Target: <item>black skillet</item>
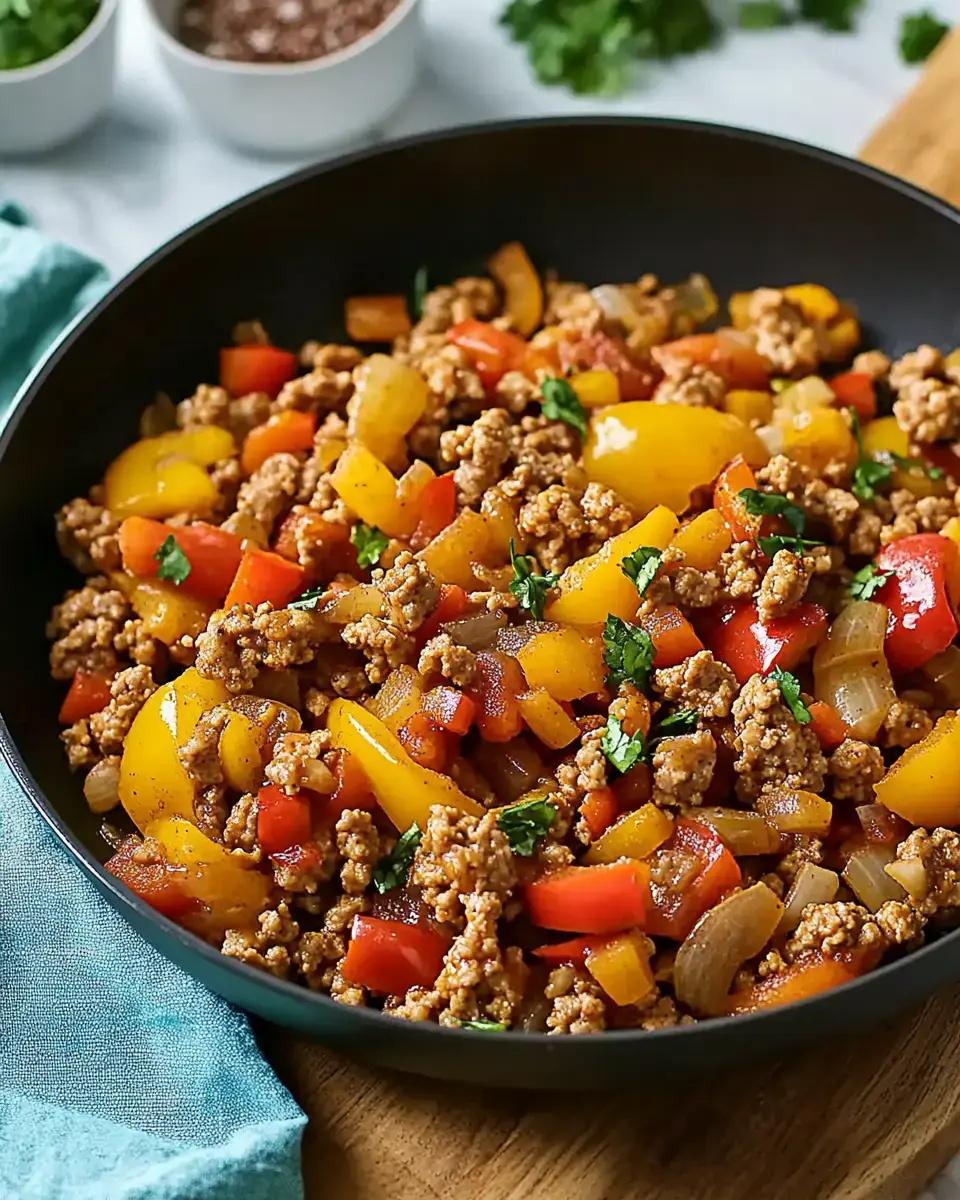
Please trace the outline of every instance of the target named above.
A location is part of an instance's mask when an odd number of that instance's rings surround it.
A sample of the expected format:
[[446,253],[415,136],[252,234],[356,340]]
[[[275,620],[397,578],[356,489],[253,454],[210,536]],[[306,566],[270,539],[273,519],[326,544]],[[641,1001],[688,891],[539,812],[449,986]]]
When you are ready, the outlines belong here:
[[58,744],[56,714],[63,688],[48,679],[44,621],[50,607],[75,580],[56,552],[52,512],[99,478],[112,457],[137,436],[138,414],[159,389],[181,398],[217,373],[217,352],[237,319],[259,317],[282,345],[342,336],[342,298],[355,293],[405,291],[422,263],[436,282],[481,270],[486,254],[507,240],[521,239],[537,264],[589,282],[629,279],[649,270],[670,281],[704,271],[722,296],[765,283],[820,282],[859,306],[869,344],[897,353],[925,341],[950,349],[960,343],[960,214],[944,203],[863,165],[773,138],[671,120],[563,120],[516,123],[420,138],[304,171],[238,202],[171,242],[117,286],[59,346],[25,392],[0,442],[0,560],[5,568],[5,615],[0,627],[2,751],[46,822],[110,902],[158,949],[226,999],[275,1022],[300,1029],[374,1062],[442,1078],[494,1085],[579,1088],[631,1083],[654,1072],[698,1071],[877,1022],[960,977],[960,931],[821,998],[763,1014],[656,1033],[618,1032],[589,1038],[451,1031],[389,1019],[373,1011],[350,1008],[227,959],[150,910],[99,868],[107,852]]

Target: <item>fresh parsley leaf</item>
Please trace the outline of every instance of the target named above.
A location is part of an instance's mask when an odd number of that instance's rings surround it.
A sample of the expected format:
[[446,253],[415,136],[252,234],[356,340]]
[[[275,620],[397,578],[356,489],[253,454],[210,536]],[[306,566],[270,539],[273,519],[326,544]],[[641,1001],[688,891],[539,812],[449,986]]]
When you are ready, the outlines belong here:
[[631,625],[616,616],[609,615],[605,624],[603,634],[605,664],[611,670],[607,680],[611,687],[616,687],[628,680],[642,690],[646,688],[655,658],[655,648],[652,640],[643,628]]
[[361,522],[354,526],[350,538],[351,543],[357,550],[357,560],[359,568],[366,568],[377,564],[382,553],[389,544],[389,539],[377,526],[369,526]]
[[941,468],[927,464],[923,459],[903,456],[891,451],[883,451],[876,455],[876,460],[882,463],[895,465],[902,470],[913,475],[922,474],[935,481],[944,478],[945,472]]
[[950,29],[950,25],[942,22],[929,10],[923,10],[912,14],[906,14],[902,17],[899,44],[900,54],[904,63],[911,64],[924,62],[936,48]]
[[536,842],[548,832],[556,817],[556,807],[545,799],[534,799],[510,806],[501,810],[497,818],[497,826],[506,835],[514,854],[523,857],[531,857],[535,851]]
[[99,7],[99,0],[0,0],[0,70],[16,69],[29,66],[48,58],[64,49],[82,33],[95,17]]
[[779,550],[786,550],[801,555],[807,550],[819,547],[825,544],[821,541],[790,536],[774,535],[768,537],[758,538],[758,545],[764,555],[772,559]]
[[700,715],[697,709],[690,708],[684,708],[662,719],[657,726],[658,741],[668,737],[680,736],[693,732],[697,729]]
[[533,560],[530,556],[515,553],[514,539],[510,539],[510,557],[515,576],[509,587],[510,592],[517,596],[520,606],[527,609],[535,621],[543,618],[547,591],[556,584],[560,575],[552,571],[544,575],[534,575],[531,564]]
[[153,556],[154,561],[158,562],[157,579],[171,581],[178,586],[182,585],[191,573],[191,565],[186,555],[171,533],[165,540]]
[[647,759],[648,749],[643,733],[638,731],[629,737],[625,732],[620,721],[612,715],[608,715],[607,724],[600,743],[603,753],[618,772],[625,773],[638,762]]
[[801,19],[819,24],[825,29],[836,32],[849,32],[853,30],[855,14],[862,6],[864,0],[799,0],[799,15]]
[[376,863],[373,873],[373,882],[377,891],[382,894],[388,891],[405,885],[412,862],[421,840],[422,832],[415,821],[399,838],[390,854],[383,857]]
[[866,456],[863,445],[858,414],[851,406],[848,410],[851,420],[851,428],[855,438],[858,452],[858,461],[853,473],[851,489],[858,499],[865,502],[874,499],[877,494],[877,488],[889,482],[892,476],[892,467],[889,463],[880,462]]
[[551,420],[559,420],[575,428],[584,439],[587,435],[587,418],[585,410],[572,386],[566,379],[555,377],[546,377],[541,384],[542,399],[542,413]]
[[655,577],[659,569],[662,558],[662,551],[656,548],[643,546],[638,548],[630,555],[624,558],[620,564],[622,572],[635,583],[639,595],[643,595]]
[[770,675],[778,684],[784,701],[799,724],[808,724],[812,719],[810,712],[801,698],[801,689],[799,681],[795,676],[779,667],[775,667]]
[[327,589],[323,587],[315,587],[307,590],[294,600],[288,603],[287,608],[305,610],[314,610],[327,593]]
[[790,15],[778,0],[743,0],[738,9],[738,24],[741,29],[748,30],[764,30],[778,27],[789,23]]
[[412,292],[412,311],[415,318],[419,319],[423,313],[423,305],[428,289],[428,268],[422,264],[417,270],[414,276]]
[[457,1021],[461,1028],[484,1032],[499,1031],[507,1031],[507,1026],[505,1023],[482,1020],[461,1020]]
[[881,571],[874,562],[870,562],[854,574],[849,587],[849,592],[852,598],[858,600],[870,600],[888,579],[892,577],[893,571]]
[[763,493],[756,489],[744,488],[738,494],[738,498],[743,502],[747,512],[755,516],[782,516],[798,536],[804,532],[806,517],[803,510],[789,501],[787,497],[776,493]]

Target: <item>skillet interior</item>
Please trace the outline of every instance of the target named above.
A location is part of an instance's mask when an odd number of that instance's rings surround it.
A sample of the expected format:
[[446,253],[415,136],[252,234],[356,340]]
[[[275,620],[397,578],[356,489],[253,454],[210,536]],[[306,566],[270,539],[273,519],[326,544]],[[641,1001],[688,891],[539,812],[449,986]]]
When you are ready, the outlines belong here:
[[[159,388],[179,399],[216,374],[216,352],[237,319],[257,316],[281,344],[342,336],[342,299],[351,293],[405,291],[421,262],[436,282],[481,269],[485,254],[508,239],[521,239],[539,266],[557,266],[563,277],[597,282],[655,272],[669,280],[702,270],[722,295],[763,284],[816,280],[859,305],[868,343],[899,352],[926,341],[948,348],[960,343],[960,213],[864,167],[772,139],[707,126],[629,120],[527,122],[418,140],[294,176],[202,223],[136,271],[66,340],[29,387],[0,444],[0,560],[8,567],[0,639],[0,710],[6,723],[5,751],[43,814],[89,871],[105,850],[57,741],[56,713],[63,687],[48,680],[43,624],[50,607],[73,581],[52,540],[52,513],[61,503],[86,490],[120,449],[136,437],[138,414]],[[94,872],[95,881],[151,942],[230,1001],[379,1062],[440,1077],[490,1084],[551,1087],[603,1086],[635,1079],[637,1069],[697,1070],[880,1019],[960,975],[960,935],[955,934],[834,994],[790,1009],[657,1034],[610,1033],[597,1038],[540,1038],[443,1031],[351,1009],[223,959]]]

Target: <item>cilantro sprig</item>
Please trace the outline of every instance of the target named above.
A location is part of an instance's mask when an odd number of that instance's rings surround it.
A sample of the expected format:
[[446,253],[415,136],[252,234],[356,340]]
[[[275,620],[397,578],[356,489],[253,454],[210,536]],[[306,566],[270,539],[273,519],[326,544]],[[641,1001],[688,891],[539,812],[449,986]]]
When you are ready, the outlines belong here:
[[158,564],[157,579],[170,581],[178,586],[182,585],[189,576],[192,569],[189,560],[172,533],[165,540],[152,557]]
[[890,463],[878,461],[866,455],[863,444],[858,414],[852,406],[848,410],[851,420],[851,427],[857,446],[858,460],[853,472],[851,490],[863,503],[876,498],[878,488],[888,483],[892,476],[893,468]]
[[801,698],[801,688],[799,680],[791,673],[779,667],[774,667],[770,675],[777,683],[784,701],[794,717],[799,724],[809,724],[812,719],[811,713]]
[[758,538],[758,545],[763,554],[772,559],[779,550],[788,550],[798,555],[802,555],[809,550],[821,547],[825,544],[822,540],[810,539],[785,535],[773,535],[773,536]]
[[544,799],[534,799],[509,806],[501,810],[497,818],[497,826],[506,836],[514,854],[523,857],[532,857],[537,841],[548,833],[556,817],[557,809],[553,804]]
[[101,0],[0,0],[0,70],[18,69],[40,62],[63,50],[83,32],[96,16]]
[[800,507],[794,504],[785,496],[775,493],[764,493],[756,489],[744,488],[738,494],[739,500],[743,503],[748,514],[755,516],[775,516],[782,517],[798,536],[803,534],[805,527],[806,515]]
[[424,303],[428,290],[428,270],[426,265],[420,265],[415,273],[412,288],[412,313],[417,320],[422,316]]
[[541,384],[542,402],[541,407],[543,415],[552,420],[562,421],[578,431],[582,438],[587,437],[587,417],[586,412],[571,384],[565,379],[557,377],[546,377]]
[[600,744],[603,752],[613,767],[622,774],[628,771],[639,762],[651,763],[655,750],[665,740],[694,732],[699,722],[699,711],[687,708],[665,717],[647,738],[640,729],[631,735],[627,735],[620,720],[610,714]]
[[641,546],[621,561],[621,570],[636,586],[639,595],[643,595],[655,577],[661,565],[663,552],[657,548],[645,546]]
[[855,573],[850,583],[849,592],[852,598],[856,600],[870,600],[883,586],[887,580],[893,576],[894,572],[881,570],[874,562],[870,562]]
[[557,583],[560,574],[552,572],[542,575],[534,574],[532,564],[534,560],[530,556],[516,553],[514,542],[511,538],[509,550],[514,577],[509,586],[510,592],[516,596],[521,607],[529,611],[534,620],[542,620],[544,612],[547,592]]
[[487,1032],[500,1031],[506,1031],[508,1027],[506,1023],[483,1020],[466,1020],[460,1019],[458,1022],[459,1027],[475,1031]]
[[376,565],[379,561],[381,555],[389,543],[389,539],[377,526],[370,526],[361,522],[353,527],[350,538],[351,543],[357,550],[357,560],[359,568],[366,568]]
[[899,43],[900,55],[904,63],[913,64],[923,62],[930,56],[950,30],[950,25],[941,21],[929,10],[922,10],[911,14],[905,14],[902,18]]
[[314,587],[308,589],[295,599],[289,602],[287,607],[292,609],[307,610],[315,610],[320,602],[327,593],[326,587]]
[[659,722],[657,728],[658,740],[668,737],[680,736],[693,732],[697,729],[700,715],[698,710],[687,707],[667,716]]
[[604,663],[609,669],[608,684],[614,688],[625,682],[631,682],[641,690],[646,689],[655,658],[655,646],[648,633],[640,627],[632,625],[613,615],[608,615],[603,631]]
[[373,873],[373,882],[377,891],[382,894],[406,884],[410,868],[420,843],[422,832],[415,821],[399,838],[390,854],[383,857],[376,863]]

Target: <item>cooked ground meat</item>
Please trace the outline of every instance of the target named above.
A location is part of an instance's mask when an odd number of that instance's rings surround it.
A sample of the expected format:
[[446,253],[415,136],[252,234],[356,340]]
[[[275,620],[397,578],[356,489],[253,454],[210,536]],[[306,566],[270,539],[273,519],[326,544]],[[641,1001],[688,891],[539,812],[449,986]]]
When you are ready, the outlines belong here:
[[922,884],[915,894],[911,889],[911,898],[920,913],[929,917],[942,909],[960,907],[960,833],[944,828],[936,828],[930,833],[923,829],[916,829],[897,847],[897,860],[908,863],[918,863],[922,869]]
[[54,639],[50,654],[51,676],[58,680],[69,680],[79,671],[109,674],[118,666],[114,642],[130,612],[129,606],[123,594],[111,588],[106,577],[97,576],[88,580],[84,587],[68,592],[63,602],[54,608],[46,628],[47,637]]
[[336,824],[337,848],[342,860],[340,881],[347,896],[361,894],[368,888],[372,880],[374,867],[380,855],[380,838],[369,811],[358,809],[349,809],[342,812]]
[[456,466],[454,477],[460,501],[465,506],[476,504],[486,490],[499,481],[503,467],[517,446],[517,433],[507,410],[494,408],[486,411],[470,426],[462,425],[440,436],[440,450],[444,463]]
[[606,1027],[606,1010],[600,988],[584,969],[571,966],[561,966],[551,972],[545,991],[546,998],[552,1002],[552,1009],[546,1021],[549,1034],[584,1034],[602,1032]]
[[370,683],[382,684],[391,671],[399,666],[411,664],[417,660],[416,642],[410,635],[386,619],[368,613],[355,622],[345,625],[341,634],[344,644],[362,652],[367,660],[365,671]]
[[929,345],[922,345],[914,352],[906,354],[890,368],[889,383],[898,396],[893,405],[893,412],[901,429],[916,443],[926,443],[955,438],[960,432],[960,388],[955,381],[947,381],[943,358],[939,351]]
[[390,619],[395,626],[407,633],[413,633],[422,625],[424,620],[436,607],[439,597],[439,589],[425,564],[407,550],[403,550],[388,570],[377,569],[373,572],[372,581],[382,591]]
[[515,883],[516,871],[508,839],[497,826],[495,813],[479,818],[449,808],[433,806],[410,872],[410,882],[422,888],[423,899],[439,921],[458,925],[463,921],[465,898],[471,894],[492,893],[505,901]]
[[734,744],[738,757],[733,766],[739,777],[737,788],[741,798],[748,801],[757,797],[767,787],[778,784],[819,792],[823,785],[826,763],[815,733],[807,726],[799,724],[784,704],[779,686],[774,679],[754,675],[746,683],[732,709],[736,735]]
[[251,794],[244,794],[235,802],[226,820],[223,835],[224,844],[232,849],[238,849],[251,854],[257,850],[257,797]]
[[269,457],[241,487],[237,499],[237,512],[252,517],[261,523],[264,529],[269,533],[278,517],[291,506],[299,488],[301,468],[299,460],[292,454],[280,453]]
[[885,716],[880,736],[886,746],[907,748],[918,743],[932,731],[934,722],[930,714],[918,704],[904,697],[899,697],[890,707]]
[[256,933],[232,929],[226,932],[222,947],[222,953],[251,965],[259,967],[280,978],[287,977],[291,968],[291,957],[290,948],[296,941],[300,932],[298,923],[292,916],[286,903],[282,902],[275,908],[261,913],[258,919],[259,929]]
[[206,678],[222,681],[229,691],[237,693],[249,690],[257,676],[260,667],[285,668],[309,663],[315,658],[320,645],[331,638],[330,630],[315,612],[289,609],[275,611],[270,603],[263,603],[255,609],[250,605],[238,605],[214,613],[205,632],[197,638],[197,671]]
[[815,575],[826,574],[832,567],[832,557],[828,549],[817,549],[801,555],[785,549],[777,551],[763,578],[757,600],[757,604],[761,621],[765,624],[784,617],[803,600],[810,582]]
[[769,362],[775,374],[800,377],[814,372],[829,348],[822,327],[808,322],[799,307],[787,300],[782,292],[772,288],[760,288],[752,293],[749,304],[750,325],[748,329],[757,350]]
[[293,732],[282,735],[275,743],[272,758],[265,768],[265,775],[271,782],[293,796],[303,788],[322,794],[329,794],[335,788],[335,778],[326,762],[332,762],[334,753],[332,749],[330,735],[324,730],[309,733]]
[[64,555],[77,569],[86,574],[96,571],[109,571],[117,569],[121,562],[118,534],[120,521],[104,507],[83,498],[78,498],[65,505],[56,515],[56,534],[59,547]]
[[756,547],[751,542],[735,542],[720,557],[719,572],[725,596],[732,600],[747,598],[754,594],[760,585],[763,574],[759,561]]
[[653,756],[653,803],[661,807],[681,807],[699,805],[711,781],[716,762],[716,744],[709,730],[699,730],[691,734],[666,738],[658,744]]
[[677,359],[664,356],[659,360],[665,371],[665,379],[659,384],[653,397],[655,403],[673,403],[699,407],[720,408],[728,388],[725,380],[713,370],[685,359]]
[[665,668],[655,671],[653,677],[653,688],[667,700],[683,708],[693,708],[705,719],[723,719],[729,717],[733,701],[737,693],[737,682],[732,670],[723,663],[717,661],[710,651],[704,650],[697,653],[675,667]]
[[427,677],[438,675],[461,688],[468,688],[473,683],[476,672],[476,656],[472,651],[455,643],[449,634],[439,634],[428,641],[419,655],[418,669],[421,674]]
[[833,796],[835,800],[846,800],[858,805],[873,803],[875,799],[874,786],[884,775],[885,767],[882,755],[878,748],[864,742],[847,738],[831,755],[828,761],[828,771],[833,780]]

